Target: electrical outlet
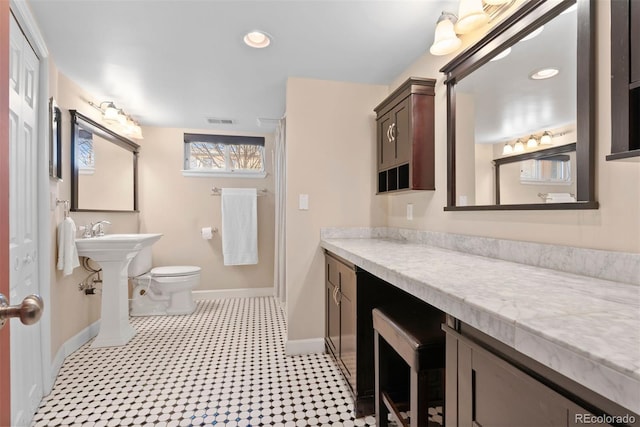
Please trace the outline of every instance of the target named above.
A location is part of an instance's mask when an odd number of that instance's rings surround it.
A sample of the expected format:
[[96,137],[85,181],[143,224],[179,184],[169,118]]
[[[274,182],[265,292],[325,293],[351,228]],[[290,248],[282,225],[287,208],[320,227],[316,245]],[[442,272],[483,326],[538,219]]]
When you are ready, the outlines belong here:
[[407,220],[413,220],[413,204],[410,203],[406,205],[406,212]]

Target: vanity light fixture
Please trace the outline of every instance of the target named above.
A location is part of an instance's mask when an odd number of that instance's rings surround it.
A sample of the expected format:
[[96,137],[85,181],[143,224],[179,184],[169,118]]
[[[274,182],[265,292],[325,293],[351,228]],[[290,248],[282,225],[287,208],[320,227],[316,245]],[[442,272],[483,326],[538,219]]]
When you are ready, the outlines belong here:
[[258,48],[256,49],[265,48],[270,45],[271,41],[270,36],[266,33],[262,31],[256,30],[252,30],[254,31],[249,32],[245,35],[243,39],[245,44],[253,48]]
[[544,68],[546,69],[542,69],[532,72],[529,76],[529,78],[535,80],[542,80],[551,78],[559,74],[559,70],[554,68]]
[[504,155],[512,154],[514,150],[512,145],[508,142],[504,145],[502,153]]
[[457,35],[466,34],[496,19],[512,7],[516,0],[459,0],[458,15],[448,12],[442,12],[436,24],[436,28],[434,38],[434,42],[430,49],[431,54],[437,56],[446,55],[455,51],[463,44]]
[[454,29],[454,25],[457,21],[457,17],[451,13],[443,11],[437,22],[435,33],[434,42],[430,48],[430,52],[432,55],[439,56],[446,55],[455,51],[461,46],[462,41],[457,36]]
[[517,153],[524,152],[524,145],[521,139],[518,139],[514,145],[513,150],[513,152]]
[[527,148],[534,148],[538,146],[538,142],[534,135],[531,135],[527,141]]
[[466,34],[489,22],[489,15],[484,10],[482,4],[482,0],[460,0],[459,7],[458,20],[455,25],[455,31],[459,34]]
[[552,135],[549,131],[545,131],[540,138],[540,144],[543,145],[552,145]]
[[124,112],[124,110],[116,107],[113,101],[105,101],[98,104],[88,101],[88,104],[102,113],[103,121],[119,126],[124,135],[136,139],[143,139],[142,131],[140,125],[130,116]]
[[116,108],[116,107],[112,101],[106,101],[108,102],[104,102],[100,103],[100,108],[103,104],[107,104],[103,111],[103,120],[109,122],[117,122],[119,113],[120,110]]

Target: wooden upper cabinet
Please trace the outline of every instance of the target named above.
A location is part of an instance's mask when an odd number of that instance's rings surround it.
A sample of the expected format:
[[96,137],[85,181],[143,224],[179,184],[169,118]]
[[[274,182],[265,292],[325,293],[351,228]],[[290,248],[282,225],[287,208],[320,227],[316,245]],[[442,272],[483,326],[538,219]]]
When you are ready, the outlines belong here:
[[435,79],[410,78],[374,109],[377,115],[377,153],[378,193],[403,190],[435,190],[434,131],[434,93]]
[[612,129],[611,154],[607,156],[607,160],[615,160],[640,156],[640,103],[640,2],[636,0],[616,0],[611,2],[611,111]]

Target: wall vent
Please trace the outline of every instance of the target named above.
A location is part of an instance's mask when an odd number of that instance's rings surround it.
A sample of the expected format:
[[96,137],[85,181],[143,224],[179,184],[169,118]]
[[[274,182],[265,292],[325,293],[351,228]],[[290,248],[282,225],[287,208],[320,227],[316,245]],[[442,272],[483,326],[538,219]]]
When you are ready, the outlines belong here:
[[206,119],[209,124],[217,124],[230,125],[235,123],[236,122],[232,119],[220,118],[210,117]]

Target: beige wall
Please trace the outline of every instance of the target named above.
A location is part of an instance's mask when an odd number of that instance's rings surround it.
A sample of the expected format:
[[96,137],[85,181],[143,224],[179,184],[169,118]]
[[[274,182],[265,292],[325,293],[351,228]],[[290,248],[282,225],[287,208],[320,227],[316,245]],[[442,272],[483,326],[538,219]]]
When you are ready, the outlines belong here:
[[[388,197],[388,226],[452,232],[457,233],[611,250],[640,252],[640,191],[637,184],[640,180],[640,163],[623,161],[605,162],[605,155],[610,153],[611,114],[610,75],[609,1],[597,1],[597,49],[596,62],[597,66],[596,113],[596,194],[600,209],[579,211],[443,212],[446,202],[446,93],[442,75],[437,70],[451,58],[436,58],[427,53],[397,77],[389,89],[394,89],[409,76],[437,77],[436,96],[436,191],[431,194],[424,192],[414,192]],[[414,204],[414,221],[405,220],[406,203]]]
[[[61,206],[51,212],[51,243],[52,247],[51,274],[51,301],[46,302],[51,315],[51,349],[53,358],[64,343],[99,318],[101,298],[99,294],[87,296],[78,289],[78,285],[89,274],[82,267],[76,268],[71,276],[64,277],[55,267],[57,257],[56,240],[56,228],[63,218],[63,210]],[[63,181],[59,182],[51,181],[51,191],[58,199],[69,200],[71,196],[70,141],[70,120],[69,109],[75,109],[94,119],[99,120],[99,113],[87,104],[86,100],[96,100],[57,70],[54,63],[50,60],[50,93],[56,100],[62,112],[62,147],[61,160],[63,171]],[[71,216],[78,226],[105,219],[113,224],[107,228],[107,232],[138,232],[138,213],[128,213],[72,212]]]
[[[330,226],[379,226],[385,223],[384,198],[374,196],[376,191],[375,121],[373,109],[387,94],[388,87],[294,78],[290,78],[287,83],[286,103],[287,107],[286,264],[288,339],[295,340],[323,337],[324,333],[324,268],[323,255],[319,245],[320,228]],[[309,211],[298,210],[298,198],[300,194],[309,194]]]
[[[186,177],[182,175],[184,151],[184,133],[238,134],[211,129],[203,130],[149,127],[143,128],[144,140],[139,141],[141,145],[139,161],[140,185],[141,232],[164,233],[163,237],[153,246],[153,261],[155,266],[165,265],[196,265],[202,268],[201,281],[196,290],[208,290],[273,287],[274,242],[274,186],[272,162],[273,134],[242,134],[249,136],[265,136],[265,157],[267,176],[261,179],[196,177]],[[268,190],[268,194],[258,197],[258,248],[259,264],[249,266],[223,266],[221,231],[214,234],[212,240],[202,240],[201,227],[221,227],[220,196],[210,196],[211,189],[215,187],[249,187]]]

